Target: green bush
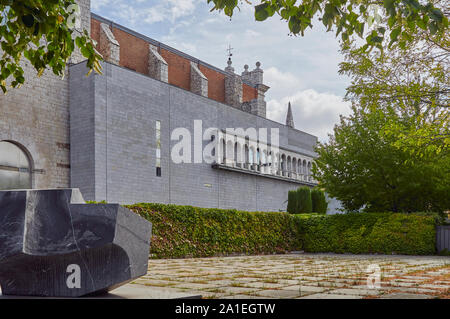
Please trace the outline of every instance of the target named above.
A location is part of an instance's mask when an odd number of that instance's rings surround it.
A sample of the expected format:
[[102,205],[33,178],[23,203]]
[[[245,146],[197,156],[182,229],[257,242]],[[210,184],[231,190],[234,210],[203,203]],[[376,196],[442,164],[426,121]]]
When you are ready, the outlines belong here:
[[416,213],[409,214],[395,213],[351,213],[338,215],[304,214],[295,215],[283,213],[248,212],[234,210],[208,209],[186,206],[155,204],[135,204],[127,207],[153,223],[153,230],[151,246],[151,253],[154,258],[174,258],[220,256],[239,254],[261,254],[284,253],[289,251],[300,250],[313,253],[329,252],[363,254],[368,253],[422,255],[435,254],[436,227],[438,220],[434,214]]
[[127,207],[153,223],[153,231],[151,245],[151,253],[154,258],[175,258],[219,256],[237,254],[261,254],[284,253],[290,251],[301,250],[300,219],[286,213],[247,212],[234,210],[208,209],[186,206],[155,204],[135,204]]
[[302,187],[297,190],[297,213],[300,214],[307,214],[312,213],[312,208],[311,191],[309,187]]
[[436,226],[436,218],[414,214],[388,213],[349,213],[347,214],[323,216],[314,218],[302,219],[300,225],[300,233],[302,237],[304,250],[308,252],[327,252],[360,254],[369,253],[420,255],[435,254]]
[[312,207],[312,211],[315,213],[322,214],[326,214],[327,212],[328,207],[328,203],[327,203],[324,191],[316,188],[311,191]]
[[291,214],[296,214],[297,212],[297,191],[293,190],[295,191],[289,191],[288,194],[288,199],[287,212]]

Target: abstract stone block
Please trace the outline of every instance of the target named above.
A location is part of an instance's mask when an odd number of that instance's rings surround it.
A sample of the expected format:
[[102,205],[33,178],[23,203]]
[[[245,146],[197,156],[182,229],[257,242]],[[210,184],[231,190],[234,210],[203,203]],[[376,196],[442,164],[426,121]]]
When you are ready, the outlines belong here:
[[79,189],[59,189],[57,190],[34,190],[0,191],[0,286],[4,295],[38,296],[53,297],[76,297],[106,292],[129,282],[147,273],[151,228],[151,223],[121,206],[114,204],[85,204]]

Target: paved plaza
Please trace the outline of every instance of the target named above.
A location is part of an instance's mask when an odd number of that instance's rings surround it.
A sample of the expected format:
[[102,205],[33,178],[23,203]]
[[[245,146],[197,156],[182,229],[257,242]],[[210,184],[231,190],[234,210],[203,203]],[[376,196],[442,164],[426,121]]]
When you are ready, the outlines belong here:
[[150,260],[148,274],[132,283],[149,288],[153,287],[176,293],[186,293],[192,295],[200,295],[204,298],[226,298],[243,299],[247,298],[332,299],[338,298],[353,299],[384,298],[420,299],[429,298],[450,298],[450,257],[428,256],[421,257],[416,256],[339,255],[329,254],[291,254],[287,255],[255,256],[162,260]]

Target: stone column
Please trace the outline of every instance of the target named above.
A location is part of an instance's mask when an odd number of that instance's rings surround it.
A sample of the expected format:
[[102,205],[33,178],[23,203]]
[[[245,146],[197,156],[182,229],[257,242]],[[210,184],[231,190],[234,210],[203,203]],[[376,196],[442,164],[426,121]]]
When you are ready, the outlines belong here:
[[[75,31],[73,34],[74,39],[79,36],[83,34],[85,29],[91,35],[91,21],[90,0],[76,0],[75,2],[79,5],[80,13],[79,11],[80,16],[79,25],[75,26]],[[76,47],[71,57],[69,63],[76,64],[87,59],[81,54],[80,50]]]
[[208,81],[207,77],[203,74],[195,63],[191,61],[191,90],[192,92],[200,95],[206,97],[208,97]]
[[228,67],[224,69],[228,73],[225,78],[225,103],[231,106],[241,109],[243,100],[243,82],[241,76],[234,73],[234,69],[232,66],[232,62],[230,58],[228,61]]
[[261,64],[260,62],[256,62],[256,68],[252,71],[248,71],[249,67],[248,65],[244,65],[244,72],[242,72],[242,79],[247,82],[249,82],[252,86],[256,88],[257,92],[257,98],[249,102],[250,106],[250,113],[266,118],[266,110],[265,93],[268,91],[269,87],[263,84],[263,70],[260,68]]
[[104,60],[113,64],[119,65],[120,59],[120,44],[115,38],[109,26],[105,23],[101,23],[100,30],[99,52],[103,55]]
[[163,82],[168,83],[168,64],[164,59],[158,52],[158,48],[155,46],[151,44],[149,44],[149,66],[148,73],[149,71],[149,76],[155,79],[159,80]]
[[266,107],[265,94],[269,88],[269,87],[263,84],[258,84],[256,85],[257,93],[257,98],[253,100],[250,102],[251,106],[251,113],[262,117],[266,118]]

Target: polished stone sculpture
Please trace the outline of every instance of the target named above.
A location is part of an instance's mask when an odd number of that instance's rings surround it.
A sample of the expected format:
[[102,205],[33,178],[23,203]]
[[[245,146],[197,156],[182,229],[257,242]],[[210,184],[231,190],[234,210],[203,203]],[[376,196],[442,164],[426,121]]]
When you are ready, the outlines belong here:
[[57,190],[34,190],[0,191],[0,284],[3,295],[41,296],[50,297],[77,297],[109,291],[146,274],[147,270],[151,232],[151,223],[125,208],[115,204],[85,204],[79,189],[59,189]]

